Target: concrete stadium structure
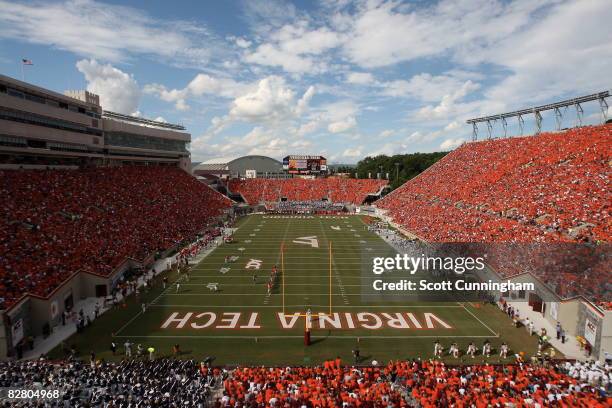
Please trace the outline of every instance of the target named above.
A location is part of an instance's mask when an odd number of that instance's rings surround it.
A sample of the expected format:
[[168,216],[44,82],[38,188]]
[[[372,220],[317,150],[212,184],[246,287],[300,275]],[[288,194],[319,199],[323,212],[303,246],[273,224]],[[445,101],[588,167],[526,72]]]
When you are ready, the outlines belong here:
[[282,162],[269,157],[258,155],[249,155],[233,159],[214,159],[203,162],[194,167],[192,171],[194,175],[204,177],[213,177],[226,179],[231,178],[289,178],[291,177],[283,168]]
[[188,148],[191,138],[183,126],[159,122],[103,110],[97,95],[82,90],[66,91],[65,95],[5,76],[0,75],[0,165],[7,167],[27,165],[77,165],[162,164],[177,165],[186,171],[190,170],[190,155]]

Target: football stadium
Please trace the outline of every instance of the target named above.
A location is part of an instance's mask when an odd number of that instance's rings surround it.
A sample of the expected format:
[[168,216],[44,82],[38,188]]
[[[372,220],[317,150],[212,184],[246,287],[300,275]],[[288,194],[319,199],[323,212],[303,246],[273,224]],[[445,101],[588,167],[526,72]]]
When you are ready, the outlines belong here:
[[[371,49],[352,41],[360,24],[389,33],[427,16],[444,24],[459,12],[475,20],[490,12],[516,19],[524,13],[555,21],[570,11],[581,12],[579,1],[521,8],[519,2],[434,2],[425,5],[397,2],[304,5],[272,2],[240,4],[253,36],[198,27],[197,14],[233,15],[219,4],[176,6],[194,19],[158,21],[154,10],[88,1],[84,2],[4,4],[15,19],[0,18],[0,106],[0,407],[608,407],[612,405],[612,206],[612,123],[609,106],[612,90],[582,76],[570,87],[551,74],[559,89],[525,80],[503,104],[492,99],[504,80],[498,71],[467,72],[486,62],[463,61],[465,48],[477,55],[486,35],[465,32],[444,58],[458,67],[437,77],[423,73],[391,82],[382,79],[396,63],[419,63],[438,54],[413,55],[373,33]],[[401,109],[384,98],[397,98],[400,91],[421,102],[397,128],[365,137],[366,122],[387,121],[385,110]],[[219,49],[196,49],[195,35],[233,47],[246,62],[217,64]],[[363,70],[347,76],[341,87],[322,83],[306,87],[312,75],[346,74],[338,61]],[[40,38],[34,28],[69,20],[82,31]],[[167,72],[192,70],[196,60],[207,64],[183,90]],[[52,71],[54,66],[74,69],[86,79],[77,89]],[[3,59],[3,50],[13,47],[40,58],[19,58],[16,68]],[[527,27],[485,38],[502,47]],[[317,92],[354,101],[311,102]],[[89,34],[98,52],[74,46]],[[104,36],[122,34],[126,46],[107,43]],[[140,66],[142,57],[146,67],[137,81],[128,66]],[[317,10],[328,24],[312,31]],[[462,89],[446,95],[435,92],[448,84]],[[608,54],[591,64],[610,69]],[[597,0],[584,15],[596,21]],[[277,57],[283,74],[267,71]],[[11,34],[17,20],[24,29],[19,37]],[[172,54],[157,47],[162,40],[174,49]],[[406,33],[405,42],[417,46],[417,38]],[[522,98],[519,87],[536,87]],[[243,75],[246,70],[255,77],[250,85]],[[612,40],[609,27],[598,36]],[[367,109],[372,97],[382,105]],[[420,126],[440,127],[427,134]],[[307,88],[301,98],[292,89]],[[312,66],[300,72],[293,64]]]

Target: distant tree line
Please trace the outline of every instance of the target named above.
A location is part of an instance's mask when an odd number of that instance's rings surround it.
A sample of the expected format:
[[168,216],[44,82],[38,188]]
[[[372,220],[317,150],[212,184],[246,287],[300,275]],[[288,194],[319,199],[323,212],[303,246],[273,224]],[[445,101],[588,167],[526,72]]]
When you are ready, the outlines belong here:
[[356,165],[339,165],[333,169],[335,173],[350,173],[351,177],[362,178],[368,178],[369,173],[373,179],[382,171],[382,177],[385,178],[389,173],[389,179],[392,190],[396,188],[419,174],[439,160],[447,154],[447,152],[435,152],[433,153],[417,153],[394,155],[395,156],[380,155],[373,157],[367,157],[358,162]]

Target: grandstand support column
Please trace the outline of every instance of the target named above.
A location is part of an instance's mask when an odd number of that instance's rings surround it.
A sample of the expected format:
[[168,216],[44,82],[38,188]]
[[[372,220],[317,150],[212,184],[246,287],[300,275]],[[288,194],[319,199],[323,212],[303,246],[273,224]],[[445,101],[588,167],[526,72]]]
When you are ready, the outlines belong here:
[[507,122],[505,118],[503,117],[501,117],[501,120],[504,132],[504,138],[508,137],[507,136]]
[[518,116],[518,122],[520,131],[520,135],[522,136],[524,132],[524,120],[522,115],[520,113]]
[[536,121],[536,134],[540,134],[542,129],[542,116],[540,111],[538,110],[533,110]]
[[487,125],[488,139],[492,139],[492,128],[493,128],[492,124],[490,120],[488,120],[486,121]]
[[608,104],[604,97],[603,96],[599,98],[599,102],[602,113],[602,123],[604,123],[607,121],[608,117]]
[[478,137],[478,127],[476,122],[473,122],[472,124],[473,126],[472,141],[476,141]]
[[555,107],[554,110],[555,117],[556,123],[556,130],[559,131],[561,130],[563,115],[560,110],[559,107]]
[[576,113],[576,127],[580,127],[582,126],[583,116],[584,112],[582,107],[580,103],[576,103],[575,105]]

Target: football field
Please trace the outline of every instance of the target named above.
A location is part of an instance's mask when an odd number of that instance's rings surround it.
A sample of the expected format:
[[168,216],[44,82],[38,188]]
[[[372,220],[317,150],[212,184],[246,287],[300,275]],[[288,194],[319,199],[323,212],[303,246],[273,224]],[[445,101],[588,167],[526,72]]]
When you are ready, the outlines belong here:
[[[146,312],[141,312],[139,300],[130,300],[126,306],[106,313],[81,335],[70,340],[83,355],[92,347],[99,355],[109,358],[108,346],[112,340],[121,345],[126,341],[156,348],[158,355],[169,355],[173,345],[179,344],[184,358],[201,358],[214,355],[216,364],[310,364],[338,356],[350,362],[353,349],[359,348],[363,361],[432,357],[433,343],[437,338],[446,347],[456,341],[463,350],[471,340],[479,347],[488,339],[495,350],[505,340],[514,352],[525,351],[529,356],[535,347],[535,339],[529,337],[524,329],[516,329],[496,307],[465,302],[429,302],[392,294],[376,299],[364,295],[373,278],[368,262],[372,256],[391,256],[396,253],[383,239],[368,230],[363,216],[310,216],[250,215],[239,220],[231,243],[224,243],[192,267],[188,277],[174,272],[169,275],[170,283],[164,290],[158,282],[144,297],[148,305]],[[310,329],[312,344],[305,347],[303,338],[307,325]],[[278,271],[269,290],[268,285],[273,268]]]

